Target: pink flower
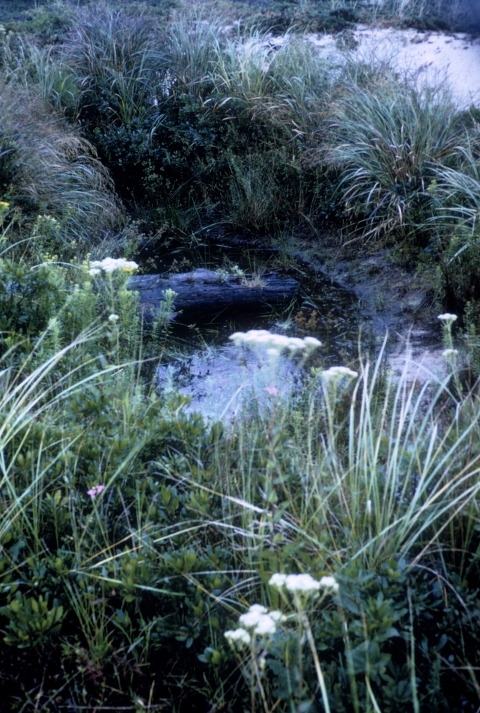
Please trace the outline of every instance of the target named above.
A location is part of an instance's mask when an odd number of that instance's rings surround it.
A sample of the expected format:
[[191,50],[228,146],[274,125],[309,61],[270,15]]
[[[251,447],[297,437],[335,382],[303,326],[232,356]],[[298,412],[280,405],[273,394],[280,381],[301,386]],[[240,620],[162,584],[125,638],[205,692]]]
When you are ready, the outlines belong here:
[[272,395],[276,395],[278,394],[278,390],[277,387],[272,386],[268,386],[263,389],[269,394]]
[[96,485],[91,489],[87,491],[87,494],[93,499],[98,495],[105,490],[106,485]]

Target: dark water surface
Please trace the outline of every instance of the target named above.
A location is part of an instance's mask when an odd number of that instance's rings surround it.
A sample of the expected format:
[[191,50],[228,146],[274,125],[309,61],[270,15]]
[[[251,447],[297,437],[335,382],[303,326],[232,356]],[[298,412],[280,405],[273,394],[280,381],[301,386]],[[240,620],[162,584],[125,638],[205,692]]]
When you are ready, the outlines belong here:
[[[158,374],[160,388],[175,387],[192,398],[191,410],[199,410],[207,416],[217,418],[231,416],[253,395],[260,400],[285,397],[300,384],[303,364],[298,356],[293,359],[283,356],[273,362],[263,353],[249,348],[238,348],[228,338],[236,331],[245,332],[252,329],[265,329],[274,333],[297,337],[314,336],[322,342],[322,346],[308,362],[308,367],[339,365],[354,362],[358,355],[360,316],[357,299],[352,293],[303,263],[283,260],[278,251],[258,250],[247,251],[236,247],[218,244],[213,246],[202,246],[191,251],[172,252],[157,263],[156,269],[162,272],[171,267],[185,271],[201,266],[210,269],[235,270],[238,266],[249,278],[252,274],[261,275],[274,270],[280,275],[294,277],[299,283],[299,294],[284,306],[273,309],[266,304],[247,311],[233,308],[217,312],[198,311],[179,315],[172,328],[170,342],[174,347],[163,359]],[[368,325],[363,325],[362,346],[368,341]]]

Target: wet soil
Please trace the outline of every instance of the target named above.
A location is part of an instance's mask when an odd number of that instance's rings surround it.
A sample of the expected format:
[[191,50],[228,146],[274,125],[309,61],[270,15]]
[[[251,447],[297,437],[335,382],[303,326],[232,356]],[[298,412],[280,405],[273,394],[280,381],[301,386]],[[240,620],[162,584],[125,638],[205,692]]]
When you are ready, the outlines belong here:
[[230,263],[248,271],[249,264],[256,263],[258,269],[275,267],[281,275],[294,277],[300,284],[299,295],[283,308],[221,310],[215,315],[193,315],[187,312],[178,316],[172,335],[182,355],[168,355],[158,373],[161,387],[173,385],[192,398],[191,410],[201,411],[206,417],[230,419],[248,402],[262,409],[272,400],[288,396],[301,384],[301,370],[295,360],[281,359],[272,364],[262,355],[250,350],[240,350],[228,340],[232,332],[264,329],[291,336],[316,336],[324,345],[307,366],[356,365],[361,344],[362,357],[376,358],[387,337],[387,366],[394,374],[405,373],[407,380],[420,382],[445,377],[446,370],[439,317],[440,306],[429,275],[420,270],[409,269],[395,262],[392,251],[386,248],[371,254],[350,248],[340,249],[340,236],[333,234],[323,236],[322,242],[306,238],[292,242],[292,247],[278,246],[267,250],[260,239],[239,234],[221,236],[221,242],[212,241],[208,247],[209,269]]
[[445,377],[447,372],[445,360],[442,354],[444,347],[438,314],[443,311],[439,296],[434,287],[434,279],[431,271],[424,268],[408,267],[398,262],[392,249],[386,248],[370,253],[366,250],[360,251],[354,246],[340,247],[338,236],[330,235],[320,245],[304,245],[295,251],[297,259],[304,260],[327,276],[341,288],[350,290],[357,302],[360,326],[368,326],[377,348],[387,339],[387,360],[389,369],[398,375],[406,370],[406,379],[423,382],[427,380]]

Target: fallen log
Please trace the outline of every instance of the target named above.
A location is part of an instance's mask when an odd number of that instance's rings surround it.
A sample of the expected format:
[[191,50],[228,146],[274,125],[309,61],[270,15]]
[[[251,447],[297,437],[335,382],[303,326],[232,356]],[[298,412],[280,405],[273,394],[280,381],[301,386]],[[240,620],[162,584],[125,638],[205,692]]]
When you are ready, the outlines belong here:
[[290,299],[298,292],[299,284],[294,278],[280,277],[274,272],[263,275],[260,280],[253,281],[248,279],[204,269],[198,269],[192,272],[170,275],[141,275],[132,277],[128,284],[128,288],[139,292],[141,305],[146,306],[146,313],[157,310],[165,299],[165,290],[173,290],[176,294],[174,308],[176,312],[181,311],[186,312],[224,310],[239,310],[262,304],[277,305]]

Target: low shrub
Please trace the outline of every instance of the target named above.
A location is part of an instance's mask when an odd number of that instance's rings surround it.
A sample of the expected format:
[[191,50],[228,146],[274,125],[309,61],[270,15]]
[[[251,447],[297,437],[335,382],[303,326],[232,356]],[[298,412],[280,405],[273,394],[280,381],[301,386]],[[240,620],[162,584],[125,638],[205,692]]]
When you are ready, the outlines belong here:
[[59,270],[53,269],[47,265],[42,265],[33,270],[25,264],[15,262],[4,258],[0,263],[0,329],[1,335],[0,348],[3,352],[7,349],[23,339],[33,342],[44,332],[53,316],[58,314],[64,305],[66,298],[65,283]]
[[8,32],[20,33],[34,36],[37,42],[43,45],[50,45],[61,42],[75,20],[75,12],[73,4],[66,2],[52,2],[48,1],[41,3],[16,3],[15,14],[13,18],[9,18],[9,11],[2,19],[7,21],[5,27]]

